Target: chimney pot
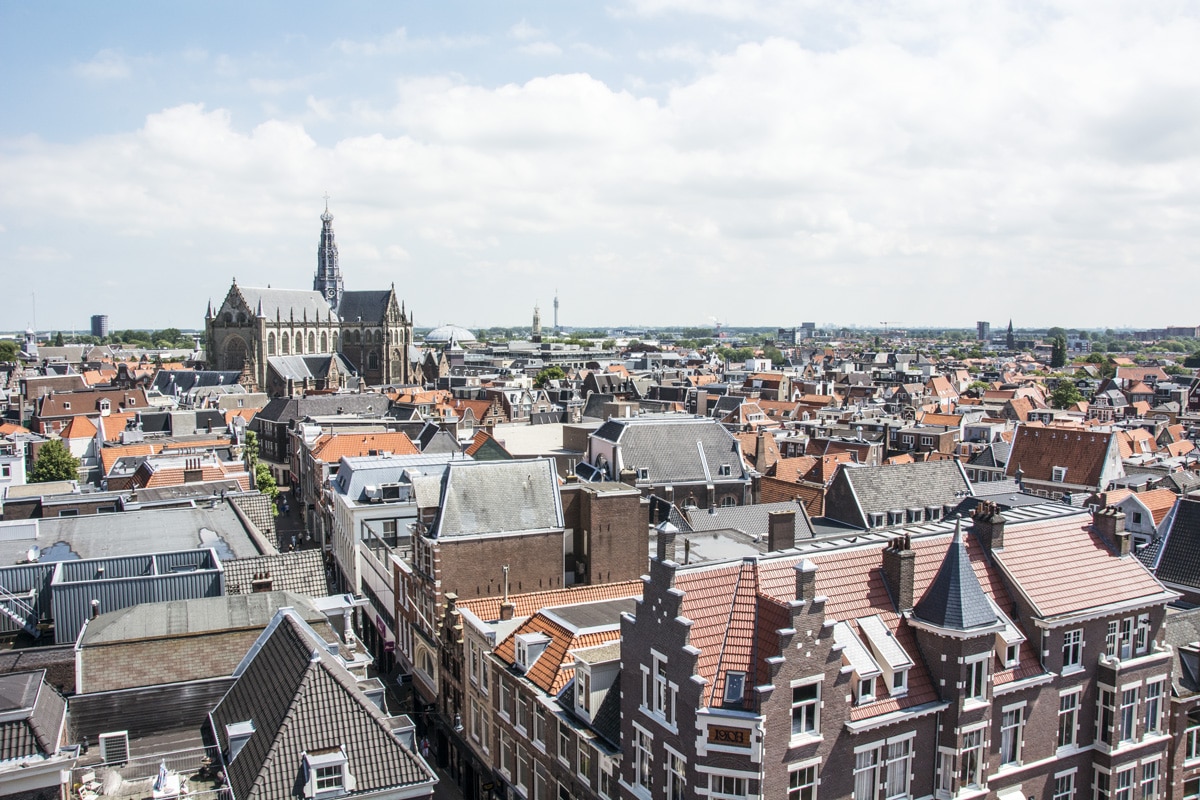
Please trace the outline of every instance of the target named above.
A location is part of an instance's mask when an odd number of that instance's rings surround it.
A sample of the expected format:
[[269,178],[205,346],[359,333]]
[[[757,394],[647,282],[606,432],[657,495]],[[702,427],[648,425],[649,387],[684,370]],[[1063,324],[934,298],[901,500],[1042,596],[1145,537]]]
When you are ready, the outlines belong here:
[[885,581],[900,613],[911,611],[914,606],[915,551],[911,549],[911,541],[906,534],[891,539],[883,552],[883,566]]

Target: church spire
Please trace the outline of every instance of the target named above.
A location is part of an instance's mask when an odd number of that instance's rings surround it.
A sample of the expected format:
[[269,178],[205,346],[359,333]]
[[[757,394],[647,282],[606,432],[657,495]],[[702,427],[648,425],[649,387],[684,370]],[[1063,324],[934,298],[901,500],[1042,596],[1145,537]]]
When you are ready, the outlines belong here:
[[343,283],[338,260],[338,252],[332,225],[333,217],[329,210],[328,203],[329,196],[327,193],[324,198],[326,202],[325,209],[321,216],[322,228],[318,250],[318,267],[313,286],[314,291],[319,291],[333,309],[340,305],[343,292]]

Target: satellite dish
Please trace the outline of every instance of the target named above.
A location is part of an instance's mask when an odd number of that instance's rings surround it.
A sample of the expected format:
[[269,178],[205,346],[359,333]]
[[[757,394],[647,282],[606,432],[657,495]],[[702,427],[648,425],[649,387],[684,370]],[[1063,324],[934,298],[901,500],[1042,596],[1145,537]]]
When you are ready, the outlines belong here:
[[40,547],[36,545],[32,545],[27,552],[27,558],[28,562],[33,563],[39,560],[41,553]]

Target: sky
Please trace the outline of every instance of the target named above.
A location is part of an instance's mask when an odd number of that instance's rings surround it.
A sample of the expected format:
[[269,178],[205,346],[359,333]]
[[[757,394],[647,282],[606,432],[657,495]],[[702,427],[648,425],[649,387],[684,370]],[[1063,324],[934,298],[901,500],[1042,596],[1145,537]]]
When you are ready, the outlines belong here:
[[91,313],[108,313],[111,327],[201,327],[208,299],[219,304],[231,285],[311,288],[325,194],[329,195],[346,289],[397,288],[418,325],[528,325],[536,303],[549,324],[556,292],[563,326],[855,324],[993,326],[1154,327],[1200,323],[1194,303],[1200,279],[1200,6],[1187,2],[837,2],[798,0],[610,0],[606,3],[23,2],[0,2],[0,61],[9,76],[0,91],[0,329],[85,330]]

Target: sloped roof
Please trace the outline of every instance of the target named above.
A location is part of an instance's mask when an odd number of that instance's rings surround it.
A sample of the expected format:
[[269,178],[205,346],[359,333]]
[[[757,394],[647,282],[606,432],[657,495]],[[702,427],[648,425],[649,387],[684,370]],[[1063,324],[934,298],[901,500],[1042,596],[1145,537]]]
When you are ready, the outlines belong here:
[[1076,485],[1098,486],[1105,465],[1105,461],[1113,434],[1101,432],[1038,427],[1021,425],[1016,432],[1006,470],[1006,475],[1013,476],[1019,466],[1027,480],[1052,481],[1054,466],[1067,467],[1066,482]]
[[302,775],[304,753],[342,748],[357,786],[348,796],[436,781],[432,771],[419,756],[406,749],[392,733],[385,715],[357,689],[357,682],[328,650],[318,636],[294,615],[282,610],[258,639],[257,647],[237,669],[235,683],[209,716],[221,749],[228,751],[227,726],[250,720],[255,729],[235,760],[227,767],[227,778],[235,800],[276,800],[295,796],[295,788]]
[[334,463],[345,457],[364,456],[386,452],[398,455],[415,455],[420,452],[407,434],[400,432],[372,433],[346,433],[325,434],[319,437],[310,452],[315,461]]
[[564,526],[556,472],[553,459],[532,459],[526,460],[474,462],[450,462],[443,477],[441,503],[432,531],[433,538],[556,529]]
[[963,631],[996,625],[999,621],[985,595],[968,557],[959,523],[936,576],[914,607],[914,615],[921,620],[941,628]]
[[761,536],[765,542],[769,527],[769,516],[771,512],[790,511],[795,512],[796,541],[812,538],[814,533],[803,503],[792,502],[764,503],[706,509],[696,508],[688,516],[688,523],[693,531],[736,530],[750,536]]
[[4,762],[37,756],[51,756],[57,752],[65,719],[66,703],[62,696],[45,682],[46,669],[0,675],[0,713],[5,719],[0,724],[0,762]]
[[844,466],[839,473],[850,483],[864,515],[905,509],[956,504],[962,498],[955,493],[971,493],[971,486],[957,461],[948,460],[879,466]]
[[1182,586],[1200,587],[1200,501],[1186,497],[1180,499],[1170,528],[1161,546],[1155,573],[1161,581]]
[[325,596],[330,593],[322,554],[319,549],[303,549],[294,551],[226,561],[222,564],[225,574],[225,586],[227,595],[240,595],[253,593],[253,581],[260,577],[269,578],[273,592],[286,592],[315,597]]
[[269,320],[293,318],[299,320],[306,317],[309,321],[326,320],[332,315],[333,319],[337,319],[323,295],[316,291],[234,286],[244,299],[251,314],[258,314],[261,305],[261,313]]
[[1151,513],[1155,525],[1160,524],[1175,504],[1179,496],[1169,489],[1161,488],[1138,493],[1133,496]]
[[731,474],[722,480],[748,479],[748,473],[740,453],[740,444],[717,420],[706,418],[683,417],[675,418],[609,420],[591,435],[618,443],[620,447],[620,467],[647,471],[647,477],[637,480],[652,483],[672,483],[694,481],[710,482],[718,477],[721,465],[730,465]]
[[80,415],[71,418],[70,422],[60,433],[61,438],[66,439],[89,439],[95,437],[97,433],[97,429],[95,424],[90,421],[87,417]]
[[376,324],[383,322],[387,312],[390,298],[392,294],[391,290],[362,290],[358,291],[344,291],[337,310],[338,314],[343,321],[354,322],[360,319],[365,323]]
[[283,380],[303,381],[305,379],[322,379],[327,378],[335,361],[338,371],[343,375],[351,375],[354,371],[353,367],[339,352],[330,354],[292,355],[270,356],[267,360],[270,367]]
[[[508,601],[514,605],[514,618],[521,618],[530,616],[542,608],[594,602],[625,597],[636,597],[641,595],[643,588],[641,579],[620,582],[590,585],[582,585],[559,589],[510,595]],[[458,601],[457,608],[468,610],[484,621],[494,621],[499,619],[503,597],[483,597]]]

